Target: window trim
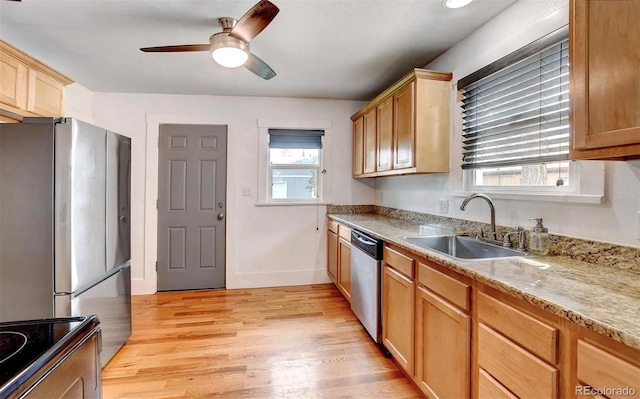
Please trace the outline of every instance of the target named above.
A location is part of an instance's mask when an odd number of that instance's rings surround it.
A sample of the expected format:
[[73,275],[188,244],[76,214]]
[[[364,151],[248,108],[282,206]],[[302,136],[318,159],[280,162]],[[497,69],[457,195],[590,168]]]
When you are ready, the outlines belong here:
[[[258,152],[258,191],[255,206],[308,206],[325,205],[330,204],[330,159],[332,121],[328,120],[266,119],[261,118],[257,120],[259,139]],[[271,191],[269,188],[271,181],[271,168],[269,164],[269,128],[274,129],[293,129],[316,130],[324,130],[324,135],[322,138],[322,149],[320,153],[318,178],[319,196],[317,199],[311,199],[307,200],[299,199],[290,200],[286,199],[270,199]],[[296,167],[292,165],[286,165],[289,170]],[[327,173],[321,173],[324,169]]]
[[[571,175],[569,188],[559,192],[558,187],[550,186],[545,187],[535,186],[526,187],[520,186],[476,186],[472,184],[474,170],[463,170],[462,176],[463,178],[462,191],[452,191],[452,197],[465,197],[473,193],[484,193],[489,195],[493,198],[504,199],[570,203],[595,204],[603,204],[605,199],[604,187],[605,171],[605,161],[570,161],[570,167]],[[589,176],[588,180],[580,177]]]

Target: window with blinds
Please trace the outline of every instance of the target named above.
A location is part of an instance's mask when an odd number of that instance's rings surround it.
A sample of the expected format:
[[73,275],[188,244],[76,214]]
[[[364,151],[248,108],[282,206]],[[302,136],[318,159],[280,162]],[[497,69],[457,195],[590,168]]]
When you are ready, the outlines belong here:
[[276,201],[303,201],[318,200],[320,196],[322,183],[321,162],[322,141],[324,134],[324,130],[278,129],[268,129],[269,139],[269,170],[268,175],[270,190],[269,199]]
[[536,42],[459,81],[458,85],[463,95],[462,168],[476,170],[476,185],[555,185],[563,185],[568,178],[569,128],[569,74],[567,29],[562,29]]

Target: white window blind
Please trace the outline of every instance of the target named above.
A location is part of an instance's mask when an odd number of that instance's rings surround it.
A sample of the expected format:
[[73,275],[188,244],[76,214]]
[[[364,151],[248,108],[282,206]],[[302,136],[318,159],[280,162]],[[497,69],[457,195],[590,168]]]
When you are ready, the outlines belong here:
[[568,38],[554,39],[554,43],[534,52],[528,51],[526,58],[510,62],[504,59],[499,61],[501,68],[487,76],[470,83],[468,77],[464,79],[463,96],[463,160],[462,169],[469,169],[545,163],[567,160],[569,151],[569,92]]

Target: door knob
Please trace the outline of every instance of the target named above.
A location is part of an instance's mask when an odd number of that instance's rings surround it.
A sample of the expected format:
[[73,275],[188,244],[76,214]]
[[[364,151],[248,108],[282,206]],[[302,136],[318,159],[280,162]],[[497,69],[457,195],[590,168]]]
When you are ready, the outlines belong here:
[[222,213],[218,214],[217,218],[218,220],[222,220],[224,219],[224,215],[225,214]]

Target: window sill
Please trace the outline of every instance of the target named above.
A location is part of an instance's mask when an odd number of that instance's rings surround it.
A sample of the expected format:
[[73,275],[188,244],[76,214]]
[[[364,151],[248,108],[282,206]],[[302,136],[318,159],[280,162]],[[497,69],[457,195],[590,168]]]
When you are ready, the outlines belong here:
[[329,202],[296,202],[292,201],[290,202],[256,202],[254,205],[257,207],[281,206],[316,206],[320,205],[324,206],[332,204]]
[[590,204],[602,204],[604,201],[604,195],[599,195],[568,193],[546,193],[524,192],[512,192],[490,191],[459,191],[451,193],[453,197],[466,197],[474,193],[481,193],[489,195],[493,199],[500,199],[517,200],[563,203]]

